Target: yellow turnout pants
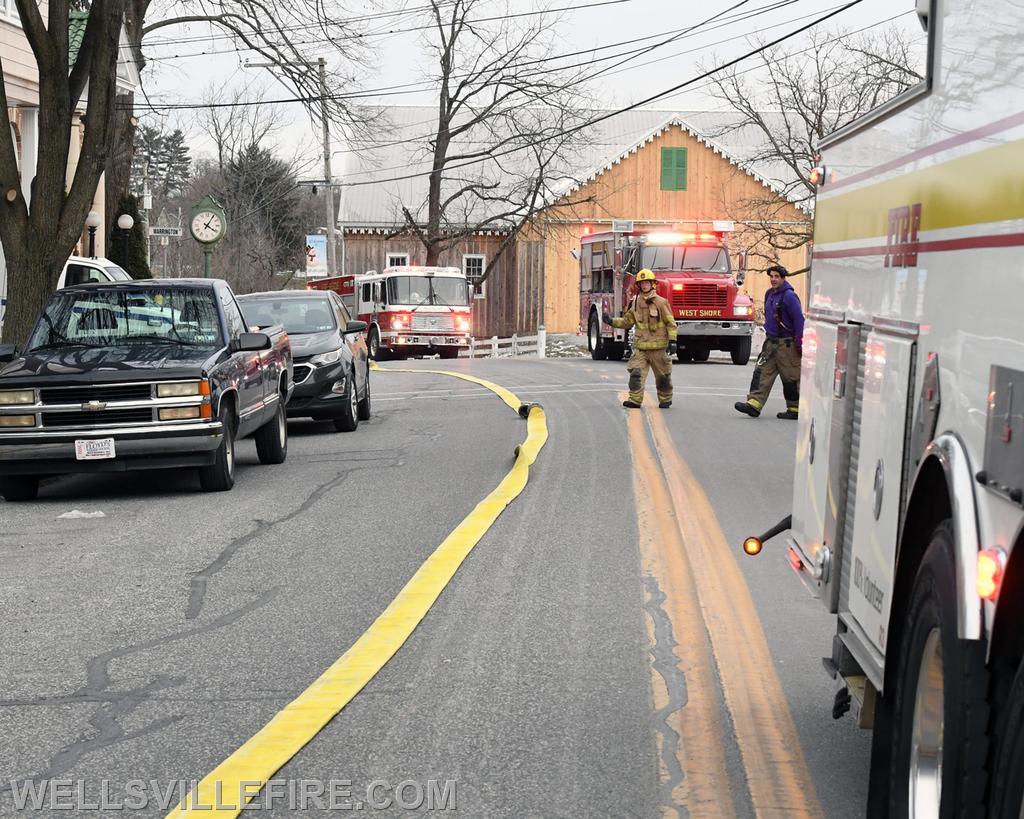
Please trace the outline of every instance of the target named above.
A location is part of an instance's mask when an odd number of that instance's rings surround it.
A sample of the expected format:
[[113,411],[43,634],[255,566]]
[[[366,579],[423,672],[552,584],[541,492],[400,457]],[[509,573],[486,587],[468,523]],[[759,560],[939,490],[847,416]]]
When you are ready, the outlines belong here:
[[637,404],[643,404],[644,390],[649,370],[653,370],[655,375],[655,384],[659,402],[671,401],[673,396],[672,377],[672,364],[667,349],[645,350],[634,349],[632,355],[627,364],[629,375],[629,399]]

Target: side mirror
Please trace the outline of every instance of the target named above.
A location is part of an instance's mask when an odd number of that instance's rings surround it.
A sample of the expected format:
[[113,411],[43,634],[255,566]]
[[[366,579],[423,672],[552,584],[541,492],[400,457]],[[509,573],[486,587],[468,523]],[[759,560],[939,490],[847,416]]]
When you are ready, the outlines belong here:
[[8,363],[14,360],[18,355],[18,350],[16,345],[12,344],[0,345],[0,363]]
[[271,339],[267,334],[260,332],[249,332],[245,333],[241,333],[236,341],[231,345],[234,352],[253,351],[261,351],[271,349],[272,345]]
[[741,286],[745,280],[748,267],[748,255],[747,251],[741,251],[739,254],[737,271],[735,275],[736,283]]
[[347,323],[344,333],[348,334],[364,332],[367,328],[367,322],[359,320],[352,320]]

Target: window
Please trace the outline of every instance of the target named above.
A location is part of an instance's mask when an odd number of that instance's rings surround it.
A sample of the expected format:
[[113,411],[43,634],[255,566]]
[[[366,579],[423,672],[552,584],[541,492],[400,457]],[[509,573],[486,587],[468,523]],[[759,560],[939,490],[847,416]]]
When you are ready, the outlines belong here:
[[480,254],[464,254],[463,259],[463,271],[468,282],[473,286],[475,294],[482,298],[486,297],[486,281],[481,282],[486,266],[486,259],[484,255]]
[[290,296],[249,298],[242,301],[243,316],[249,325],[264,328],[281,324],[289,335],[298,335],[325,332],[335,329],[337,325],[331,310],[333,293],[326,298],[322,296],[311,296],[304,298]]
[[68,264],[66,272],[65,281],[66,286],[69,286],[92,282],[103,282],[107,280],[98,269],[90,266],[75,264]]
[[387,253],[387,262],[386,267],[407,266],[409,265],[409,255],[406,253]]
[[674,148],[662,147],[661,152],[661,190],[675,191],[687,189],[687,148]]
[[340,320],[343,326],[347,326],[347,323],[352,320],[350,313],[342,298],[336,294],[332,293],[334,304]]
[[374,300],[373,297],[373,287],[372,283],[364,283],[361,287],[361,301],[365,304],[372,304]]
[[230,291],[225,288],[220,290],[220,296],[228,328],[229,337],[233,339],[237,338],[241,333],[247,332],[247,328],[241,312],[233,296]]

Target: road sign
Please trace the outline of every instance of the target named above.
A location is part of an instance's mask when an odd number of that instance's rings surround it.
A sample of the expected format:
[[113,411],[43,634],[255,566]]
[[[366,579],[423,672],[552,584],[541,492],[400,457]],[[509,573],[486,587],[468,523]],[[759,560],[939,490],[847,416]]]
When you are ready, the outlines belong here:
[[616,233],[631,233],[634,229],[634,224],[632,220],[612,220],[612,231]]
[[151,226],[149,229],[149,236],[154,237],[166,237],[181,238],[183,233],[182,227],[175,227]]

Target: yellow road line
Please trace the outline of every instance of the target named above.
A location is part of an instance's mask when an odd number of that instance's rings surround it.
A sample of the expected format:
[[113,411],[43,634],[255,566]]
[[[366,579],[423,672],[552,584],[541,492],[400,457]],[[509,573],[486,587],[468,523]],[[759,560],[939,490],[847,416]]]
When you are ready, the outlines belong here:
[[747,774],[749,792],[758,817],[819,817],[823,814],[794,723],[750,592],[707,496],[673,444],[662,414],[647,407],[645,411],[693,572],[724,695]]
[[[442,542],[377,619],[339,659],[294,700],[287,705],[260,730],[205,777],[198,786],[169,816],[236,817],[268,780],[342,710],[404,644],[448,584],[463,561],[503,511],[527,485],[529,470],[547,439],[546,417],[540,406],[532,405],[528,410],[526,440],[516,448],[516,462],[498,486]],[[493,384],[493,390],[518,412],[522,405],[510,391]],[[453,372],[430,371],[474,381],[492,387],[491,383]]]
[[[646,575],[655,578],[666,598],[660,606],[671,623],[677,667],[685,677],[686,700],[682,707],[667,715],[666,722],[679,736],[676,754],[683,776],[671,794],[674,805],[685,807],[691,816],[712,817],[731,817],[737,814],[731,796],[718,703],[714,696],[715,682],[710,651],[697,597],[697,591],[666,481],[650,447],[641,415],[631,412],[628,421],[630,447],[633,457],[633,479],[643,570]],[[663,679],[652,666],[651,670],[657,710],[666,706],[668,698]],[[668,771],[662,766],[662,776],[667,779]]]

